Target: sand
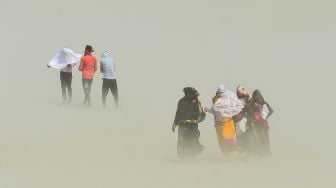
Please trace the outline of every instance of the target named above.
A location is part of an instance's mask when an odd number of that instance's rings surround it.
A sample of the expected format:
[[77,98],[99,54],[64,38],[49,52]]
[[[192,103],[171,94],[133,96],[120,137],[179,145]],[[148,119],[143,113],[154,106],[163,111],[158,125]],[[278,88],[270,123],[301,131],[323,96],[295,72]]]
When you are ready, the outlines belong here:
[[[336,129],[333,122],[335,87],[335,56],[333,51],[335,42],[335,3],[331,1],[269,1],[259,0],[251,2],[246,0],[230,1],[198,1],[186,0],[156,1],[152,0],[138,1],[112,1],[70,2],[63,0],[51,2],[35,0],[28,1],[2,0],[0,4],[1,41],[0,108],[1,117],[0,134],[0,188],[34,188],[139,187],[294,187],[334,187],[335,150],[333,145],[336,141],[333,134]],[[273,156],[263,160],[248,160],[237,157],[227,160],[222,157],[217,144],[212,116],[208,116],[200,125],[201,141],[207,149],[195,160],[183,162],[176,160],[176,135],[170,130],[179,98],[183,96],[182,87],[192,86],[199,90],[202,106],[209,106],[215,90],[220,82],[233,90],[241,84],[250,92],[258,87],[276,112],[270,119]],[[91,44],[95,49],[94,55],[99,57],[104,50],[111,51],[116,61],[121,109],[115,110],[111,94],[108,99],[108,106],[105,110],[101,104],[101,74],[96,72],[92,90],[92,107],[82,106],[83,94],[80,72],[75,69],[73,75],[73,102],[69,105],[61,105],[61,91],[58,70],[45,68],[47,64],[57,51],[66,46],[81,54],[86,44]]]

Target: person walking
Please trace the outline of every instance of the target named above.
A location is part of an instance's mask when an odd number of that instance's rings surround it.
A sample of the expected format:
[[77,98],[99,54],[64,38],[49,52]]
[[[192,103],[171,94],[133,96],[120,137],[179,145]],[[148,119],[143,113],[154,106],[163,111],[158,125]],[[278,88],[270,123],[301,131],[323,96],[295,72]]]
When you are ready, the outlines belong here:
[[222,84],[218,86],[218,88],[215,97],[213,97],[213,104],[211,108],[205,108],[203,111],[208,112],[213,114],[215,119],[215,125],[219,146],[223,155],[226,157],[232,152],[236,149],[237,144],[236,143],[236,134],[234,121],[233,116],[237,115],[243,109],[243,105],[234,92],[228,89]]
[[244,107],[240,113],[234,116],[233,117],[235,125],[236,133],[237,140],[238,146],[237,150],[241,153],[246,153],[247,149],[247,138],[246,133],[247,129],[246,124],[247,122],[246,113],[244,109],[247,104],[249,103],[250,99],[249,93],[246,91],[244,87],[240,86],[238,86],[236,90],[236,93],[239,100],[240,100]]
[[247,132],[249,140],[248,143],[248,153],[260,158],[264,158],[271,155],[271,147],[269,135],[269,126],[268,119],[274,112],[271,106],[267,103],[259,90],[255,90],[252,95],[250,102],[246,105],[245,109],[247,113],[247,125],[248,127]]
[[105,51],[102,55],[101,57],[100,64],[100,72],[103,73],[102,93],[102,103],[105,108],[106,106],[106,100],[109,89],[110,90],[114,98],[115,104],[117,108],[119,107],[118,90],[116,77],[115,68],[115,62],[113,58],[111,56],[109,52]]
[[62,93],[63,104],[70,103],[71,103],[72,97],[72,86],[71,88],[72,80],[72,69],[80,59],[81,55],[76,53],[70,49],[66,47],[65,47],[58,53],[56,55],[49,63],[47,66],[48,68],[52,67],[60,70],[60,77]]
[[97,68],[97,63],[96,56],[95,58],[92,54],[94,51],[92,47],[93,46],[87,45],[86,44],[84,56],[81,59],[79,67],[79,71],[82,71],[82,83],[84,91],[85,97],[83,104],[86,105],[91,105],[91,90],[93,79],[94,73],[96,72]]
[[205,119],[205,114],[202,107],[200,102],[198,99],[199,94],[195,88],[191,87],[187,87],[183,89],[185,96],[179,100],[177,109],[174,121],[172,128],[172,132],[175,132],[175,128],[178,127],[177,156],[178,154],[179,159],[184,159],[194,157],[199,154],[203,151],[204,147],[199,140],[200,136],[200,132],[197,125]]
[[[60,76],[61,86],[62,92],[63,104],[67,103],[71,103],[72,97],[72,86],[71,88],[72,80],[72,67],[76,65],[71,65],[69,64],[64,68],[60,70]],[[68,93],[68,98],[67,96]]]

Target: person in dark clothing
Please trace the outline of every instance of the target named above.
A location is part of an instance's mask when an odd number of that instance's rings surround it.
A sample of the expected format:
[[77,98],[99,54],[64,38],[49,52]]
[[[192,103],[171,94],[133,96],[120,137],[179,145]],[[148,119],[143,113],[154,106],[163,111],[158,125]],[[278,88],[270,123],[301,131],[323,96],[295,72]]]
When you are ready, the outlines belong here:
[[119,107],[118,92],[117,83],[116,79],[105,79],[104,77],[102,87],[102,101],[104,108],[106,105],[106,101],[107,95],[109,90],[111,90],[112,94],[113,95],[116,106],[117,107]]
[[258,157],[263,158],[271,155],[271,147],[270,143],[269,132],[268,134],[269,128],[268,119],[274,112],[270,105],[264,100],[264,98],[259,90],[254,90],[251,100],[246,106],[245,110],[247,113],[247,127],[248,143],[247,150],[249,154],[254,155]]
[[174,122],[172,127],[172,131],[175,132],[175,128],[178,126],[177,154],[179,158],[183,159],[184,158],[193,157],[199,154],[203,151],[204,147],[199,140],[200,136],[200,132],[198,128],[198,123],[202,122],[205,118],[205,114],[201,105],[198,99],[199,94],[195,88],[187,87],[183,89],[185,96],[179,100]]
[[[66,67],[60,70],[60,77],[61,85],[63,104],[70,103],[71,103],[72,95],[72,86],[71,88],[72,80],[72,67],[76,65],[75,64],[71,65],[72,64],[68,64]],[[48,68],[52,67],[48,65],[47,65]]]
[[239,100],[243,103],[244,107],[242,111],[234,117],[236,131],[236,135],[238,143],[238,150],[240,153],[244,153],[246,152],[247,142],[246,129],[246,125],[247,121],[246,114],[244,111],[246,104],[248,104],[250,100],[250,97],[248,93],[243,86],[238,86],[236,90],[236,93]]
[[[72,73],[71,71],[72,65],[67,65],[67,67],[61,70],[60,73],[60,77],[62,93],[63,103],[67,103],[65,102],[71,103],[72,95],[72,89],[71,85],[72,81]],[[67,96],[67,92],[68,94],[68,99]],[[65,70],[67,71],[64,71]]]
[[72,90],[71,86],[72,80],[72,69],[80,59],[81,55],[76,53],[70,49],[66,47],[61,50],[61,51],[57,53],[53,59],[47,64],[47,67],[50,68],[52,67],[60,70],[60,76],[61,86],[62,92],[63,104],[67,103],[71,103],[72,95]]

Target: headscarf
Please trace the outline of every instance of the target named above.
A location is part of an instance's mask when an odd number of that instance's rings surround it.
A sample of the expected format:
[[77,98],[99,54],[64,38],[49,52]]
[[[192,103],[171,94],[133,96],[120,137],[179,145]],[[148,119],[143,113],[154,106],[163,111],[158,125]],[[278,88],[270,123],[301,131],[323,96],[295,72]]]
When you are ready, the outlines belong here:
[[109,63],[113,63],[114,61],[112,57],[108,51],[104,51],[106,52],[103,52],[101,56],[101,60],[99,61]]
[[189,99],[194,100],[195,98],[196,100],[199,95],[198,91],[194,88],[192,87],[185,87],[183,90],[184,93],[186,98]]
[[84,54],[87,55],[92,54],[90,53],[94,52],[94,50],[92,46],[90,45],[86,45],[85,48]]
[[247,97],[249,97],[249,95],[247,91],[246,91],[244,87],[240,86],[238,86],[236,90],[236,93],[239,99]]
[[224,84],[220,84],[217,89],[217,92],[218,94],[223,93],[226,91],[226,88]]
[[254,91],[252,96],[254,101],[255,102],[262,105],[266,103],[263,96],[262,95],[261,93],[258,89]]

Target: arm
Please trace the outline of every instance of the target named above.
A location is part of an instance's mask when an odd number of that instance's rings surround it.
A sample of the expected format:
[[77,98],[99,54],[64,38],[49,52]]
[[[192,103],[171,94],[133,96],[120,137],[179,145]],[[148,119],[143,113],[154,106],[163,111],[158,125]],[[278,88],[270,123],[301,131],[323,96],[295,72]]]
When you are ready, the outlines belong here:
[[199,109],[199,114],[200,112],[197,122],[199,123],[203,121],[204,121],[204,120],[206,116],[205,112],[203,110],[201,103],[200,102],[198,103]]
[[268,103],[266,103],[267,107],[269,111],[268,115],[267,115],[266,119],[271,116],[274,112],[274,111]]
[[97,61],[98,60],[94,59],[94,72],[96,72],[97,68]]
[[102,62],[100,62],[100,72],[103,73],[104,73]]
[[83,71],[83,60],[81,59],[79,67],[79,71]]
[[248,101],[245,105],[245,106],[242,111],[245,112],[250,112],[250,111],[252,108],[254,104],[254,102],[253,97],[252,99]]
[[180,103],[179,101],[178,105],[175,115],[174,121],[171,130],[172,128],[172,132],[175,132],[175,129],[178,125],[178,123],[180,119]]
[[181,115],[180,111],[180,107],[179,109],[180,104],[179,103],[176,111],[174,120],[174,124],[177,126],[180,119],[180,113]]

